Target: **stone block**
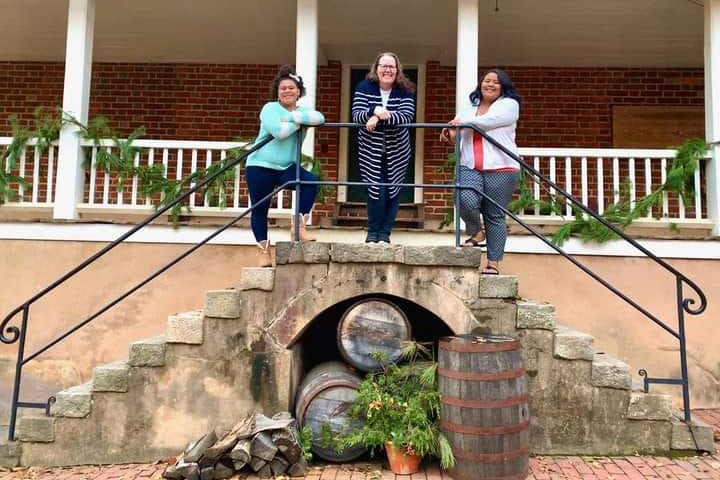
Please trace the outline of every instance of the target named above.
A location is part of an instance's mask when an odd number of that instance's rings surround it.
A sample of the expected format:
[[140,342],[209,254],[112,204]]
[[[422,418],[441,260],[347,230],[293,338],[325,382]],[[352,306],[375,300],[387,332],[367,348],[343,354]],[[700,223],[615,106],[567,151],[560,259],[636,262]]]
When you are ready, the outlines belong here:
[[513,299],[517,297],[518,291],[518,277],[511,275],[480,275],[478,295],[479,298],[509,298]]
[[20,443],[16,442],[11,442],[7,440],[7,430],[0,427],[0,468],[14,468],[18,466],[20,462]]
[[715,453],[713,434],[713,428],[703,422],[693,418],[691,427],[678,418],[673,418],[672,423],[671,449],[676,450],[686,450],[710,452]]
[[54,441],[54,433],[55,417],[28,415],[20,418],[17,425],[16,432],[16,437],[19,441],[26,442],[31,442],[46,443]]
[[404,246],[404,263],[410,265],[447,266],[478,267],[482,257],[480,248],[461,248],[442,246]]
[[167,343],[172,343],[193,344],[198,345],[203,343],[203,314],[201,310],[194,312],[187,312],[169,316],[168,321],[168,326],[165,337]]
[[135,367],[159,367],[165,364],[166,341],[164,336],[160,336],[137,341],[130,344],[128,365]]
[[319,242],[307,242],[303,243],[285,242],[277,242],[275,246],[276,260],[277,265],[282,265],[294,263],[309,264],[327,264],[330,260],[330,250],[331,244]]
[[86,382],[86,383],[72,387],[68,389],[58,392],[55,396],[56,401],[50,406],[50,415],[57,417],[83,418],[88,416],[91,412],[92,400],[92,382]]
[[403,246],[399,245],[374,243],[364,244],[345,244],[333,243],[330,249],[330,256],[332,261],[338,263],[403,263],[404,259]]
[[592,384],[598,387],[604,387],[622,390],[630,390],[632,385],[632,380],[629,365],[619,360],[604,354],[595,354],[593,358],[592,367]]
[[489,299],[488,298],[475,300],[469,307],[475,318],[475,324],[469,326],[470,332],[477,334],[503,334],[515,336],[516,332],[515,326],[517,313],[517,308],[514,302],[509,301],[502,299]]
[[235,319],[239,317],[241,305],[240,292],[235,289],[224,289],[222,290],[211,290],[206,292],[206,299],[204,311],[206,317]]
[[555,330],[555,305],[526,300],[519,300],[517,303],[517,323],[516,325],[518,329],[534,329]]
[[126,361],[118,361],[95,367],[93,374],[93,392],[118,392],[123,393],[128,391],[129,367]]
[[553,333],[546,330],[532,329],[520,330],[517,334],[522,346],[521,352],[526,372],[528,377],[532,378],[538,375],[542,371],[546,377],[552,364]]
[[554,337],[554,348],[553,353],[555,357],[572,360],[585,360],[592,361],[594,356],[593,344],[594,338],[590,335],[561,325],[556,327]]
[[254,290],[272,291],[274,286],[275,276],[275,268],[251,267],[246,267],[241,269],[241,276],[239,284],[239,289],[242,290]]
[[627,416],[630,420],[659,420],[668,421],[672,419],[672,399],[671,395],[661,394],[643,393],[635,391],[631,393]]

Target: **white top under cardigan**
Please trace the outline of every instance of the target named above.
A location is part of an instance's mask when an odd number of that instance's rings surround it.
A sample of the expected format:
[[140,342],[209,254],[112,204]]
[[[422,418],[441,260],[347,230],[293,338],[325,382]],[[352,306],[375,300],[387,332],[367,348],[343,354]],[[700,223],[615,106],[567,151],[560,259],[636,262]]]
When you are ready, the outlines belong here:
[[[482,115],[476,115],[478,106],[472,106],[455,118],[464,123],[471,123],[483,130],[492,138],[516,155],[518,151],[515,140],[516,124],[519,117],[519,105],[517,101],[508,97],[501,97],[491,104],[487,112]],[[518,163],[484,138],[483,139],[483,171],[494,170],[519,170],[520,167]],[[461,129],[460,156],[460,165],[473,169],[475,164],[475,159],[473,145],[473,129]]]

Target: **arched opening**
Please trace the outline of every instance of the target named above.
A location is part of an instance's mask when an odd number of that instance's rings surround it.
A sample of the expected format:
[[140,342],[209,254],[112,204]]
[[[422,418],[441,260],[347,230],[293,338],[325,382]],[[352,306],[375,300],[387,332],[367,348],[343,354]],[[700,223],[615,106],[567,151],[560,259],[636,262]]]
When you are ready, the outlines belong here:
[[436,350],[438,339],[443,336],[454,334],[449,326],[439,317],[425,308],[410,300],[393,295],[378,293],[369,294],[352,297],[335,304],[318,314],[303,333],[297,345],[300,351],[301,371],[301,377],[312,368],[321,363],[331,361],[343,361],[338,346],[337,333],[338,325],[345,312],[355,303],[364,299],[377,298],[384,299],[393,303],[406,315],[410,324],[412,337],[417,342],[432,342]]

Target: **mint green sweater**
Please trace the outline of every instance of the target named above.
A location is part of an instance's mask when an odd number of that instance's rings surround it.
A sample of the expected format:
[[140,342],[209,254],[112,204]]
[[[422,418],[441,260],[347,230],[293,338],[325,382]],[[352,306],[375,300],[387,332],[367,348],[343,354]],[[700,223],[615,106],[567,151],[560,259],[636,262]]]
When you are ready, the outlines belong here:
[[285,170],[297,160],[297,146],[298,136],[294,134],[304,125],[309,126],[319,125],[325,122],[324,116],[319,112],[299,105],[296,110],[291,112],[287,110],[278,102],[270,102],[265,104],[260,113],[260,128],[257,139],[262,139],[269,135],[275,138],[272,141],[248,157],[246,166],[258,166],[276,170]]

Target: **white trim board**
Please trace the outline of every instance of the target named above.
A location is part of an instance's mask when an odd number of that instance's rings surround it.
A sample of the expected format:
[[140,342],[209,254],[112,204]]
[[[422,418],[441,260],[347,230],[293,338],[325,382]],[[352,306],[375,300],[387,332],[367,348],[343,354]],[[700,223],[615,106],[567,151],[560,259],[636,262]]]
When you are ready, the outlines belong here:
[[[0,224],[0,240],[15,240],[111,242],[129,230],[132,226],[123,225],[70,223],[62,224],[8,222]],[[720,259],[720,239],[706,240],[639,240],[640,244],[661,258],[696,259]],[[182,226],[178,227],[149,225],[125,241],[133,243],[195,244],[213,233],[215,227],[193,226]],[[583,244],[579,239],[571,239],[564,246],[565,251],[574,255],[643,257],[639,251],[624,241],[613,241],[602,244]],[[450,233],[395,231],[392,236],[395,243],[407,245],[454,245],[454,235]],[[527,235],[510,235],[507,242],[506,253],[557,254],[554,250],[535,237]],[[347,243],[363,241],[365,232],[361,230],[316,229],[312,231],[320,241]],[[209,244],[232,245],[254,245],[254,239],[249,228],[232,228],[212,240]],[[289,240],[289,232],[287,228],[270,229],[271,242]]]

